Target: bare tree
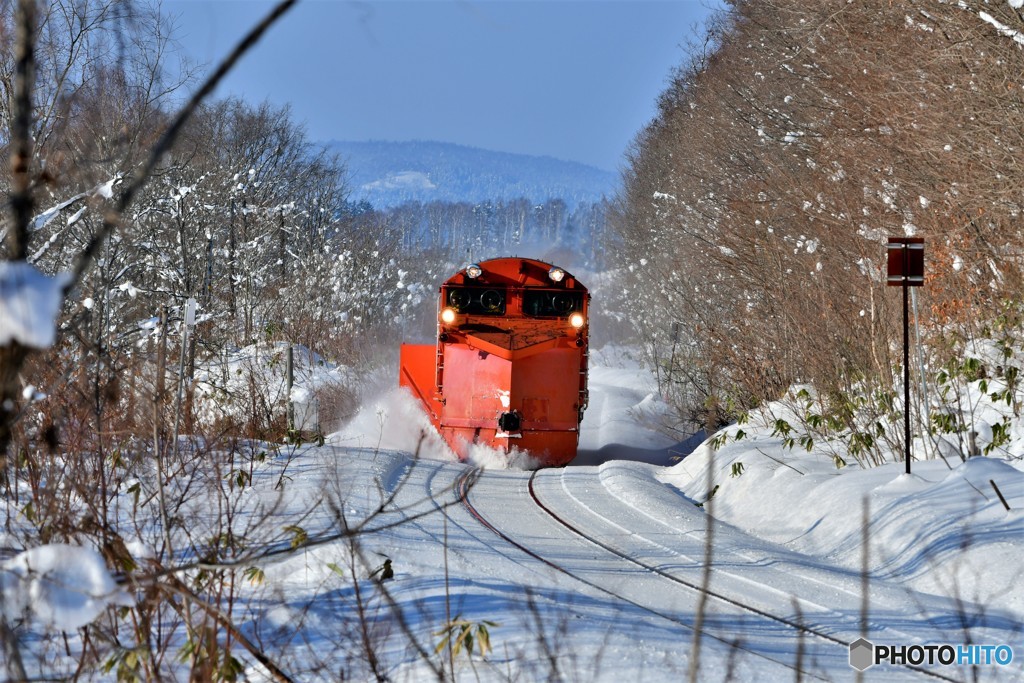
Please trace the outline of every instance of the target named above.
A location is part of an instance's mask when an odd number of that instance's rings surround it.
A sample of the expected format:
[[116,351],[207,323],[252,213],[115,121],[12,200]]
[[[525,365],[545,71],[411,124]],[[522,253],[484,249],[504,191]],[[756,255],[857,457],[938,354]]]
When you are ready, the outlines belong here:
[[[43,14],[34,0],[21,0],[14,4],[14,14],[0,23],[13,46],[13,63],[0,66],[0,86],[3,90],[2,114],[8,127],[9,183],[9,212],[4,223],[7,258],[0,273],[10,329],[15,330],[0,348],[0,445],[4,473],[9,472],[9,453],[14,428],[22,412],[21,376],[29,359],[51,344],[60,303],[94,265],[126,213],[178,137],[187,120],[237,60],[257,41],[264,31],[294,3],[290,0],[281,3],[257,26],[171,119],[143,156],[126,155],[132,174],[72,261],[62,265],[71,272],[64,276],[46,276],[28,262],[35,230],[41,222],[35,215],[40,193],[51,183],[67,182],[67,178],[55,175],[63,167],[58,153],[52,159],[44,152],[61,148],[55,139],[62,126],[67,103],[91,85],[89,78],[105,78],[111,68],[96,64],[98,50],[85,48],[86,43],[100,40],[96,26],[125,19],[133,6],[129,3],[48,3]],[[5,622],[2,631],[10,676],[21,681],[25,676],[12,633]],[[138,141],[153,120],[142,105],[136,135],[125,136]],[[108,155],[98,151],[94,161],[103,162]],[[152,92],[142,98],[151,104],[156,99]],[[76,196],[76,201],[85,201],[91,195],[84,193]],[[63,161],[64,169],[74,162]]]
[[[950,344],[949,336],[975,335],[1006,309],[1001,301],[1019,286],[1021,235],[1014,225],[1019,214],[1020,90],[1013,76],[1022,64],[1020,12],[1006,5],[993,14],[976,5],[870,2],[844,6],[771,0],[764,2],[737,1],[711,25],[705,49],[678,71],[659,102],[659,115],[634,143],[622,203],[616,215],[631,273],[625,285],[653,313],[642,326],[652,360],[680,387],[670,387],[683,414],[712,427],[727,406],[747,406],[777,396],[790,384],[813,381],[829,399],[825,408],[849,429],[855,428],[841,397],[853,390],[887,396],[898,376],[896,308],[882,278],[885,236],[911,232],[928,237],[930,265],[923,310],[941,325],[925,325],[936,348]],[[682,340],[669,334],[672,322],[681,323]],[[883,399],[875,408],[880,419],[888,409]]]

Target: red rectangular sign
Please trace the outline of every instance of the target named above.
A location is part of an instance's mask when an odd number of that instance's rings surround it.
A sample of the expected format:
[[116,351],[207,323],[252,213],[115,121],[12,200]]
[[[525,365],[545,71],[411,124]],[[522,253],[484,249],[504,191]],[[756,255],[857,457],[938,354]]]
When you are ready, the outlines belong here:
[[887,285],[894,286],[922,286],[924,282],[924,238],[916,237],[890,237],[888,241]]

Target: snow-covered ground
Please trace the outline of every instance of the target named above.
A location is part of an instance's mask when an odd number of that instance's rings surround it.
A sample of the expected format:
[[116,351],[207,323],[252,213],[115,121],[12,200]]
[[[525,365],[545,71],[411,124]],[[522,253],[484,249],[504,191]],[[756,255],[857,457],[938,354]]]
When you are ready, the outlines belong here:
[[[389,391],[314,456],[336,467],[353,518],[373,513],[384,499],[386,512],[372,524],[388,530],[366,535],[362,552],[371,564],[391,557],[396,575],[384,599],[371,581],[365,590],[400,607],[410,634],[401,636],[393,615],[383,618],[386,646],[380,656],[393,680],[418,680],[429,671],[410,651],[409,638],[419,638],[425,651],[433,653],[441,626],[456,615],[470,624],[489,623],[490,653],[456,657],[455,667],[466,680],[559,677],[570,680],[677,680],[688,675],[705,560],[708,508],[715,517],[710,576],[700,653],[700,680],[795,680],[794,666],[826,680],[851,679],[848,644],[863,634],[878,644],[1004,644],[1017,648],[1010,666],[921,666],[953,679],[1014,680],[1022,677],[1021,535],[1024,482],[1019,459],[978,457],[965,463],[921,462],[908,477],[902,463],[875,468],[837,467],[832,457],[785,448],[767,424],[748,424],[748,437],[715,450],[706,444],[681,461],[679,447],[652,429],[663,409],[649,377],[623,354],[596,354],[590,385],[593,398],[582,427],[580,456],[568,468],[537,473],[532,489],[548,513],[529,495],[531,472],[503,468],[492,453],[477,453],[477,464],[487,468],[466,493],[470,506],[460,504],[456,489],[471,466],[453,462],[410,397]],[[318,548],[319,562],[291,558],[274,571],[288,577],[292,610],[313,609],[318,627],[298,632],[317,651],[352,619],[319,599],[334,547]],[[867,670],[868,681],[922,677],[920,671],[880,665]],[[709,463],[719,490],[703,509]],[[1012,510],[1006,512],[987,480],[996,481]],[[593,541],[567,529],[556,517],[570,522]],[[800,634],[793,624],[805,624],[820,635]]]
[[[1021,540],[1024,529],[1024,466],[1011,444],[1000,456],[918,462],[908,477],[902,463],[874,468],[842,467],[827,453],[786,448],[766,417],[751,416],[743,437],[714,450],[708,442],[680,460],[680,448],[650,428],[664,410],[647,375],[623,354],[596,354],[591,376],[592,401],[583,425],[580,456],[570,467],[533,472],[503,466],[494,453],[477,453],[479,469],[453,460],[409,395],[388,389],[327,443],[270,458],[256,467],[245,497],[252,504],[274,500],[266,534],[302,527],[306,544],[253,561],[263,580],[239,583],[233,623],[293,680],[427,680],[454,665],[457,680],[675,681],[687,678],[696,657],[701,681],[853,680],[848,644],[863,635],[877,645],[1008,646],[1013,658],[1008,664],[895,666],[882,664],[867,669],[864,680],[911,680],[934,674],[948,680],[1024,680],[1024,597]],[[249,679],[272,680],[265,668],[239,649]],[[448,632],[475,637],[455,655],[442,645]],[[394,578],[378,583],[385,558],[390,559]],[[709,467],[717,492],[707,501]],[[1011,509],[1006,511],[990,482],[995,482]]]

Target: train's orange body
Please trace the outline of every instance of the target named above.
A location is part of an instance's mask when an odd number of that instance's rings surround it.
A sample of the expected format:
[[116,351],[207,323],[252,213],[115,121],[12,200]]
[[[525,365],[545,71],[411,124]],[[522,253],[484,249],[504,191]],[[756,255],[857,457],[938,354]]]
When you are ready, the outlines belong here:
[[421,400],[435,428],[460,458],[465,459],[472,444],[478,443],[506,452],[515,449],[526,452],[543,466],[563,466],[576,457],[579,427],[587,402],[588,321],[589,293],[570,273],[540,261],[521,258],[501,258],[470,265],[440,285],[437,341],[431,345],[402,345],[400,383]]

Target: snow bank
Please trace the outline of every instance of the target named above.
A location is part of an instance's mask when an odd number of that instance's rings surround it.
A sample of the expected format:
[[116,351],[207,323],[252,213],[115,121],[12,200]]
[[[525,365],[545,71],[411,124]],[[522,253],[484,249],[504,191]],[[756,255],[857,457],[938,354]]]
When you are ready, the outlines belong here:
[[5,562],[0,569],[0,591],[2,591],[4,615],[12,621],[30,613],[45,626],[64,631],[72,631],[93,621],[110,605],[131,606],[134,600],[116,585],[102,558],[95,550],[77,546],[54,544],[30,549]]
[[[1024,537],[1024,468],[1019,459],[982,457],[946,462],[939,460],[914,462],[909,476],[902,462],[866,469],[853,466],[839,467],[826,455],[785,448],[779,438],[756,432],[717,451],[707,442],[681,463],[660,473],[659,478],[695,501],[706,501],[708,468],[712,471],[713,515],[749,533],[813,557],[859,572],[867,540],[872,576],[902,583],[919,590],[1024,612],[1024,571],[1019,562],[1019,539]],[[1012,509],[1007,512],[990,483],[994,481]],[[870,519],[866,530],[861,522],[865,505]]]

